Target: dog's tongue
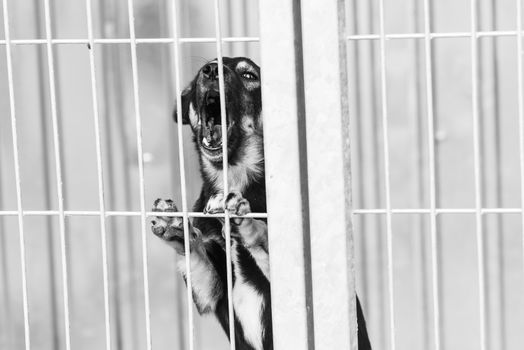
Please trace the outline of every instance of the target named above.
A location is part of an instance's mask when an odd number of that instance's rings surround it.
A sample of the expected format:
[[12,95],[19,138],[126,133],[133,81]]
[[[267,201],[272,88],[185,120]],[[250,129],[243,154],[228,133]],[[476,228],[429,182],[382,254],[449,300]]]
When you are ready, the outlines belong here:
[[212,137],[212,141],[216,143],[220,143],[222,139],[222,129],[221,125],[215,125],[213,128]]
[[204,137],[210,147],[214,147],[218,146],[221,142],[222,138],[222,130],[221,125],[213,125],[213,123],[209,123],[208,127],[204,129]]

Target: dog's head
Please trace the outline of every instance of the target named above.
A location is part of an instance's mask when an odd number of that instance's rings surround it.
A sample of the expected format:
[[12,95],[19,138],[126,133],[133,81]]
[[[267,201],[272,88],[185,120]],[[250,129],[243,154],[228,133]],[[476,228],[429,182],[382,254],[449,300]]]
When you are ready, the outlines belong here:
[[[223,67],[227,121],[227,135],[228,157],[229,163],[234,163],[240,155],[245,139],[255,134],[261,135],[262,130],[261,107],[260,68],[248,58],[240,57],[231,58],[223,57]],[[222,123],[217,60],[213,60],[202,67],[187,88],[182,92],[182,123],[191,125],[199,153],[207,160],[216,165],[222,164]],[[180,122],[175,108],[174,120]]]

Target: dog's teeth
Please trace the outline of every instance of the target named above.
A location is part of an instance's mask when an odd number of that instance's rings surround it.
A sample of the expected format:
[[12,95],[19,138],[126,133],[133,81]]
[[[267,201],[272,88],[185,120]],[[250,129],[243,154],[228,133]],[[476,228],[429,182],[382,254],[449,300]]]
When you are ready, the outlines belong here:
[[209,146],[209,142],[208,142],[207,138],[204,137],[202,140],[202,142],[205,146]]

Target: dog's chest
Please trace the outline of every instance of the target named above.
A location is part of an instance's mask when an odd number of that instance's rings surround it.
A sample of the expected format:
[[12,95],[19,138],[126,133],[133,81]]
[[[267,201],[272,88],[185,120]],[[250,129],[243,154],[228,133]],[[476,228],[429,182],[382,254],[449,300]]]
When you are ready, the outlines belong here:
[[[252,176],[250,173],[250,169],[243,165],[236,165],[234,166],[229,166],[227,171],[228,185],[228,192],[232,192],[234,191],[241,192],[250,184]],[[206,169],[206,173],[210,174],[210,178],[215,189],[220,192],[224,192],[224,174],[223,170],[219,170],[214,168],[213,168]]]
[[[249,184],[250,180],[247,169],[243,166],[230,166],[228,169],[228,188],[229,192],[237,191],[242,192]],[[224,174],[222,170],[217,172],[217,179],[215,183],[216,188],[218,188],[223,192],[224,182]]]
[[[228,192],[236,191],[241,192],[246,189],[253,180],[262,177],[264,173],[263,168],[263,156],[262,149],[260,145],[263,140],[259,137],[251,136],[251,138],[243,143],[243,155],[240,157],[235,165],[229,165],[227,170],[228,188]],[[203,171],[206,173],[214,188],[218,191],[224,192],[224,173],[223,169],[217,167],[205,158],[202,158]]]
[[245,339],[251,344],[255,350],[263,350],[262,339],[262,335],[263,331],[261,319],[264,300],[262,295],[256,291],[253,287],[243,281],[237,281],[233,289],[233,302],[235,313],[242,327]]

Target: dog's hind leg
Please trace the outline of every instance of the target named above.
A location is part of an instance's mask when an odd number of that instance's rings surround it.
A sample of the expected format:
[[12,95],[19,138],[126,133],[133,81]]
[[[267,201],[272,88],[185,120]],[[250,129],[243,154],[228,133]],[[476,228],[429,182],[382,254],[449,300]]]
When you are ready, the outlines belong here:
[[[194,300],[198,310],[201,313],[215,311],[218,300],[222,297],[222,284],[207,254],[200,230],[196,228],[189,221],[189,243],[190,253],[189,258],[191,275],[192,279],[191,284]],[[158,216],[152,222],[152,229],[153,233],[169,245],[174,248],[177,253],[177,265],[185,280],[187,281],[187,263],[185,255],[184,238],[184,231],[182,218],[178,217]],[[176,212],[177,209],[172,200],[166,200],[158,199],[154,202],[153,211],[164,212]]]

